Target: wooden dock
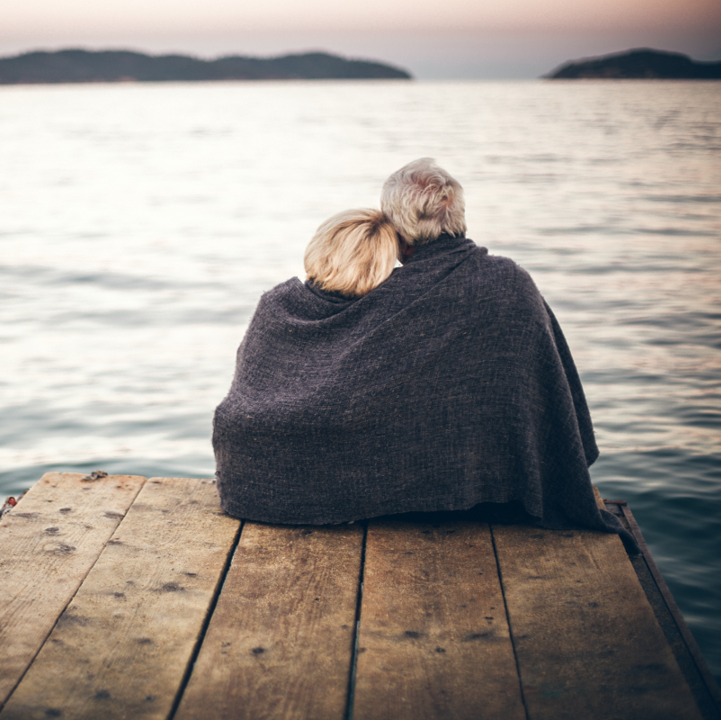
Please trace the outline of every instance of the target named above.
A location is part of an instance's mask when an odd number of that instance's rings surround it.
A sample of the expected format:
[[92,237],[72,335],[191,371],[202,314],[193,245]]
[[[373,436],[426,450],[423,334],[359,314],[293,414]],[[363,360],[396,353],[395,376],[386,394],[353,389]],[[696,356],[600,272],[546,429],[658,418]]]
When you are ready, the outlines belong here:
[[[0,720],[63,718],[190,720],[253,718],[332,720],[407,719],[568,720],[709,720],[721,717],[718,691],[649,555],[628,557],[618,536],[588,531],[552,531],[431,516],[420,521],[390,518],[334,527],[278,526],[235,520],[222,512],[211,480],[118,476],[83,482],[79,474],[47,473],[0,523]],[[624,504],[608,504],[633,531],[636,525]]]

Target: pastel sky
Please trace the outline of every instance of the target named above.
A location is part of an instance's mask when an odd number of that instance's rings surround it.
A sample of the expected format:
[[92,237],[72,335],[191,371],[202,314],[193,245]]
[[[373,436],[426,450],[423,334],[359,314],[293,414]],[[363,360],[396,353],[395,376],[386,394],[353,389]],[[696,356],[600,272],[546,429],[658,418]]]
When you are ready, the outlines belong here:
[[6,55],[33,49],[56,49],[65,47],[128,48],[151,52],[183,52],[208,57],[231,53],[269,55],[317,48],[354,57],[373,57],[405,67],[419,78],[486,77],[510,78],[538,76],[569,59],[620,51],[633,47],[647,47],[684,52],[697,59],[721,59],[721,0],[451,0],[366,0],[350,3],[333,0],[257,0],[250,2],[231,0],[2,0],[0,7],[0,54]]

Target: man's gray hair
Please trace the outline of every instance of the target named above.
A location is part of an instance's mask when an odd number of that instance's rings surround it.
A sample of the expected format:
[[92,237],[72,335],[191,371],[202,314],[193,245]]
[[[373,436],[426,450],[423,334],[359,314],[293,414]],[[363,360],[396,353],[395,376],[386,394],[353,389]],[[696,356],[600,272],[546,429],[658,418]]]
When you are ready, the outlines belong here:
[[461,185],[446,171],[437,165],[433,158],[421,158],[406,165],[391,175],[383,186],[381,197],[381,208],[393,224],[400,236],[410,245],[421,245],[436,239],[443,233],[454,235],[463,235],[466,230],[464,197]]

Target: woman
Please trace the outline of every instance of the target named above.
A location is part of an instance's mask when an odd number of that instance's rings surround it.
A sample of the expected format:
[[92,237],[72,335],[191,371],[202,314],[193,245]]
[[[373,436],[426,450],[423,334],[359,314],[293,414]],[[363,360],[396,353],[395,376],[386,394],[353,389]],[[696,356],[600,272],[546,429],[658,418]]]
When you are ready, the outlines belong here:
[[[235,377],[228,395],[215,412],[213,442],[217,464],[216,474],[222,507],[233,516],[272,522],[337,523],[366,515],[356,500],[342,451],[363,422],[352,410],[363,400],[351,390],[360,373],[353,358],[352,335],[347,329],[355,325],[362,333],[363,299],[379,291],[392,273],[400,255],[399,239],[389,220],[379,210],[359,209],[341,212],[322,224],[308,245],[304,259],[307,278],[303,285],[296,277],[264,294],[238,351]],[[313,448],[313,461],[320,459],[325,472],[314,473],[305,451],[319,441],[325,448],[320,456]],[[346,351],[339,360],[338,343]],[[330,473],[334,479],[329,484],[325,474]],[[343,485],[348,492],[334,493]],[[327,347],[330,355],[322,357]]]
[[314,291],[322,291],[350,299],[362,297],[379,285],[389,277],[399,257],[399,239],[389,220],[379,211],[371,209],[359,209],[342,212],[332,217],[320,226],[306,249],[304,260],[308,288]]

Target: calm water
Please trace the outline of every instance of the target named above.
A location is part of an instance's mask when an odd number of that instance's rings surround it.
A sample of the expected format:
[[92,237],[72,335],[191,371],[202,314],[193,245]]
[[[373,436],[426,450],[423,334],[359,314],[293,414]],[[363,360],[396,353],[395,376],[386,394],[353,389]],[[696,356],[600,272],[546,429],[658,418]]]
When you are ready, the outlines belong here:
[[347,207],[376,206],[384,177],[409,160],[430,154],[457,176],[466,189],[470,236],[496,254],[509,255],[530,271],[562,322],[584,381],[603,455],[591,472],[605,497],[627,499],[687,620],[715,673],[721,677],[721,546],[721,403],[721,83],[626,82],[565,84],[536,81],[508,83],[302,83],[115,85],[0,88],[0,497],[23,490],[48,470],[83,471],[94,469],[148,475],[211,476],[214,470],[209,440],[212,411],[229,387],[236,349],[261,291],[302,272],[302,250],[321,221]]

